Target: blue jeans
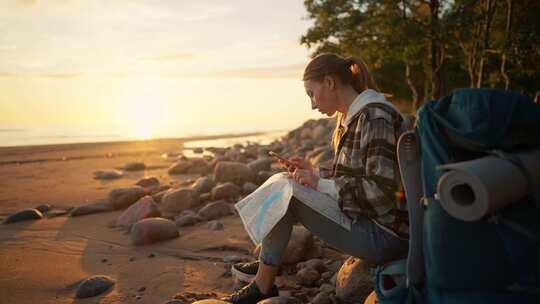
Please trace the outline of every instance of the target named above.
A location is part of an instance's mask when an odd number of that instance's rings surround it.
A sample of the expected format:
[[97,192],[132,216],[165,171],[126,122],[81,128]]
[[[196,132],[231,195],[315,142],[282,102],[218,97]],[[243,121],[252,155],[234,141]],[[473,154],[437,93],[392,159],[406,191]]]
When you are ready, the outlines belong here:
[[294,223],[297,221],[304,225],[308,230],[331,246],[347,254],[358,257],[369,263],[380,264],[397,259],[406,257],[408,249],[408,241],[401,239],[380,227],[371,220],[367,218],[361,218],[353,223],[350,231],[347,230],[323,216],[293,197],[290,203],[289,208],[286,214],[262,241],[261,250],[259,258],[264,264],[269,265],[277,266],[281,264],[282,256],[288,244]]

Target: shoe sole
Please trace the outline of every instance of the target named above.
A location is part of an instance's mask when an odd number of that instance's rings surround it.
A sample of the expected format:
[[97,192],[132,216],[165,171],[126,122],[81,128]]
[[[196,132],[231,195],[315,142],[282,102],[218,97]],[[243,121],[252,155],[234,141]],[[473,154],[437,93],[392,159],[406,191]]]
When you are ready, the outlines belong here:
[[234,266],[231,266],[231,272],[234,277],[238,280],[242,282],[249,283],[254,280],[255,276],[256,275],[247,274],[240,271],[234,268]]

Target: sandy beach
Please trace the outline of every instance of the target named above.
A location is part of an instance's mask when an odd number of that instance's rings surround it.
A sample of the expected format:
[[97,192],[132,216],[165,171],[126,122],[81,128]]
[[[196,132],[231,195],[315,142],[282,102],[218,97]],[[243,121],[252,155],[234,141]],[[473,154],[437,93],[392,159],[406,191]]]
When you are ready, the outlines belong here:
[[[228,216],[221,219],[225,228],[220,231],[212,231],[203,223],[181,229],[179,238],[147,246],[135,247],[129,244],[129,234],[110,227],[122,211],[114,211],[78,217],[61,216],[53,218],[2,225],[0,231],[0,303],[160,303],[175,296],[178,292],[203,291],[224,294],[231,289],[232,279],[222,277],[226,271],[221,257],[229,255],[239,255],[247,258],[253,247],[246,234],[238,217]],[[184,140],[166,139],[134,142],[59,145],[0,148],[0,216],[4,217],[12,212],[46,203],[52,205],[54,209],[65,209],[90,203],[105,198],[111,189],[132,185],[143,177],[156,176],[163,185],[178,184],[197,177],[192,175],[169,175],[166,169],[173,163],[161,154],[181,151]],[[86,299],[76,299],[74,295],[79,283],[94,274],[108,275],[116,280],[115,288],[99,296]],[[107,181],[93,179],[93,172],[100,169],[120,169],[128,162],[145,162],[147,170],[126,173],[124,177]]]

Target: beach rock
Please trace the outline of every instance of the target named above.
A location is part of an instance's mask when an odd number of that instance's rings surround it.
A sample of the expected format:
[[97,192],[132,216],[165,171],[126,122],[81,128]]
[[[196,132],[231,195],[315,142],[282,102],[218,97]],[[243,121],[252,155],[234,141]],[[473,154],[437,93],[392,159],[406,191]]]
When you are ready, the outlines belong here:
[[188,214],[180,216],[179,216],[175,219],[175,223],[177,227],[182,227],[194,225],[202,220],[201,217],[195,214],[194,215]]
[[160,185],[160,184],[159,180],[155,177],[150,177],[148,178],[144,178],[140,180],[135,184],[142,187],[155,187]]
[[330,129],[325,126],[321,125],[319,125],[315,127],[312,132],[312,138],[316,140],[321,139],[325,139],[327,138],[330,132]]
[[329,294],[334,292],[335,291],[335,287],[333,285],[329,284],[321,284],[320,288],[319,289],[321,292]]
[[35,220],[43,218],[43,215],[39,210],[35,209],[25,209],[14,213],[10,215],[6,218],[4,219],[3,223],[6,224],[22,221],[31,220]]
[[267,157],[263,157],[258,159],[251,162],[247,165],[253,172],[266,171],[270,171],[273,160]]
[[233,214],[231,209],[229,205],[226,201],[222,200],[219,201],[211,202],[201,209],[199,210],[198,215],[207,220],[211,220],[223,217],[229,215]]
[[131,186],[133,187],[120,188],[114,189],[109,192],[107,200],[111,208],[117,210],[126,208],[136,202],[142,197],[146,195],[146,191],[142,187],[138,186]]
[[[307,229],[302,226],[294,225],[289,242],[285,250],[283,257],[282,263],[288,265],[295,264],[299,262],[304,260],[307,253],[313,245],[313,235]],[[254,250],[253,255],[258,258],[260,251],[260,244]]]
[[212,198],[212,194],[210,193],[202,193],[204,194],[200,194],[199,199],[200,203],[203,204],[211,200]]
[[152,197],[156,203],[161,203],[163,196],[171,190],[168,189],[166,190],[160,191],[154,194],[152,194]]
[[256,176],[253,172],[247,165],[237,162],[231,162],[223,161],[217,163],[214,172],[215,180],[222,183],[231,182],[241,186],[246,182],[254,181]]
[[329,294],[328,293],[320,292],[312,299],[310,303],[313,304],[332,304],[333,302],[329,296]]
[[263,183],[273,175],[276,173],[269,171],[261,171],[257,173],[257,180],[258,184],[262,184]]
[[337,274],[336,281],[336,296],[341,300],[347,302],[356,302],[363,301],[372,289],[372,283],[369,270],[366,264],[360,259],[356,257],[349,257],[344,263]]
[[188,170],[191,166],[190,162],[186,160],[180,160],[175,163],[168,168],[168,173],[173,175],[178,174],[186,174]]
[[191,187],[194,190],[201,194],[202,193],[210,192],[211,191],[214,184],[213,180],[209,177],[205,176],[201,177],[199,177]]
[[144,163],[140,162],[132,162],[125,164],[123,168],[126,171],[137,171],[144,170],[146,169],[146,165]]
[[118,226],[129,229],[132,225],[141,220],[145,218],[154,217],[160,217],[161,215],[159,208],[151,196],[144,196],[134,204],[124,211],[118,218],[116,222],[116,226]]
[[194,304],[230,304],[229,302],[221,301],[222,300],[211,299],[207,299],[205,300],[198,301],[191,303]]
[[131,229],[130,235],[132,244],[137,246],[141,245],[145,245],[161,241],[172,239],[178,237],[179,235],[177,228],[174,222],[163,218],[146,218],[134,224]]
[[95,296],[100,294],[106,291],[114,285],[115,281],[109,277],[100,275],[94,276],[85,280],[80,284],[76,293],[76,298],[86,298]]
[[305,128],[301,130],[300,137],[302,139],[311,139],[312,137],[312,130],[309,128]]
[[45,214],[47,217],[48,218],[52,218],[68,214],[69,212],[67,210],[59,209],[53,209],[49,211]]
[[320,278],[320,273],[315,270],[311,268],[307,267],[303,268],[299,271],[297,273],[298,280],[301,285],[308,286],[313,286]]
[[204,152],[203,148],[199,147],[195,148],[193,148],[193,153],[198,154],[202,154]]
[[258,186],[250,182],[246,182],[242,187],[242,190],[244,194],[249,194],[255,191],[258,187]]
[[203,175],[208,174],[212,171],[212,167],[202,158],[193,158],[195,159],[190,159],[190,166],[187,170],[188,175],[189,174],[199,174]]
[[229,182],[222,184],[218,185],[212,189],[212,199],[216,200],[225,199],[234,199],[240,195],[241,189],[237,185],[230,182]]
[[301,304],[303,303],[299,300],[293,297],[283,296],[277,296],[279,297],[274,297],[263,300],[258,302],[257,304]]
[[123,172],[118,170],[99,170],[94,172],[94,179],[103,180],[109,180],[121,178],[123,176]]
[[321,280],[324,282],[329,282],[332,277],[333,277],[334,273],[330,271],[326,271],[321,274]]
[[298,270],[300,270],[304,268],[310,268],[315,270],[319,273],[323,273],[327,270],[326,266],[323,260],[319,259],[311,259],[304,262],[298,263],[296,266]]
[[51,210],[51,205],[49,204],[42,204],[40,205],[35,207],[34,209],[35,209],[41,212],[41,213],[45,213]]
[[197,206],[199,202],[197,193],[191,189],[187,188],[179,188],[181,189],[170,190],[163,196],[160,207],[162,214],[166,217],[173,217],[183,211]]
[[223,223],[217,220],[213,220],[208,222],[207,227],[211,230],[216,231],[225,229]]
[[91,214],[99,213],[103,212],[112,211],[112,209],[110,205],[106,202],[102,201],[98,202],[97,202],[77,207],[73,208],[69,213],[69,216],[73,217]]

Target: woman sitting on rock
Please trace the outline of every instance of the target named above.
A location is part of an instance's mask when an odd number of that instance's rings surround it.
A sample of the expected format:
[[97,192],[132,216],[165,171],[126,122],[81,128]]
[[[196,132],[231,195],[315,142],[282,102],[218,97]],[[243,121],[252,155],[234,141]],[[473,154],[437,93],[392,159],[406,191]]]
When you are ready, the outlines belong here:
[[239,304],[250,304],[279,295],[274,282],[295,222],[299,222],[319,238],[345,253],[362,259],[368,263],[380,264],[406,256],[408,248],[408,225],[406,212],[396,199],[400,181],[396,155],[396,142],[402,130],[403,118],[397,109],[379,92],[365,64],[359,58],[346,58],[333,54],[323,54],[314,58],[305,68],[303,79],[306,92],[311,101],[311,108],[332,117],[337,111],[337,123],[333,139],[335,154],[331,175],[326,179],[304,159],[295,156],[289,160],[295,165],[290,166],[288,176],[302,185],[327,194],[332,198],[325,202],[338,204],[342,212],[353,220],[350,231],[328,219],[297,199],[293,197],[286,214],[262,241],[259,261],[234,265],[233,272],[256,274],[253,282],[221,300]]

